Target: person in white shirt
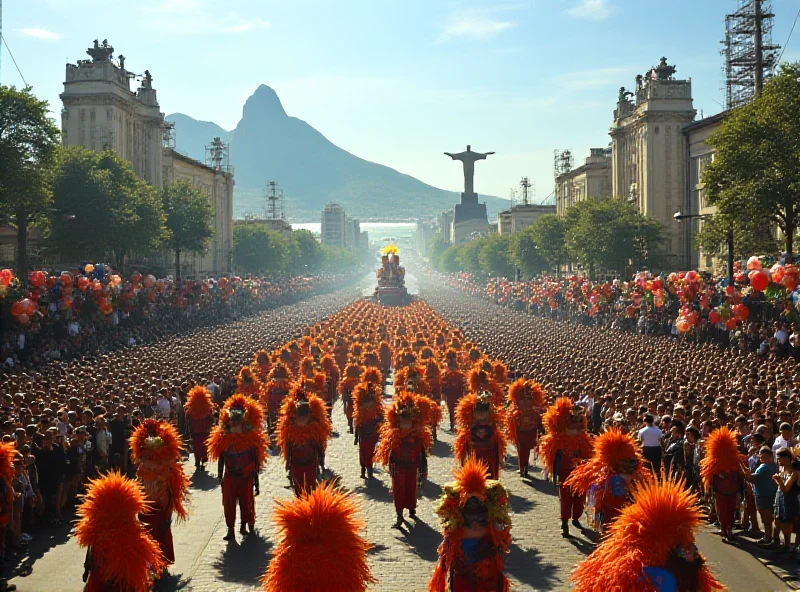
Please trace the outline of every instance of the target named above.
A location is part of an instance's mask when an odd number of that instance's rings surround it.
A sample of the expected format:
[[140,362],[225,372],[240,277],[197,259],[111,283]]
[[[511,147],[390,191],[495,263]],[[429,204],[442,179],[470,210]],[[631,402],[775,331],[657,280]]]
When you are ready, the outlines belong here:
[[157,401],[157,406],[159,418],[167,420],[170,418],[171,410],[171,406],[169,400],[165,396],[164,388],[159,393]]
[[661,471],[662,453],[661,440],[664,434],[660,428],[654,426],[654,415],[647,413],[644,418],[645,422],[645,426],[638,431],[637,436],[642,446],[642,453],[644,457],[650,464],[655,475],[660,475]]
[[26,339],[25,333],[21,331],[18,337],[18,349],[21,351],[25,349]]
[[779,324],[775,333],[774,336],[780,345],[786,345],[789,339],[789,335],[785,328],[783,324]]
[[777,463],[777,451],[783,448],[787,448],[791,449],[797,446],[797,441],[794,437],[792,427],[789,423],[782,423],[780,426],[780,435],[777,436],[772,447],[773,455]]

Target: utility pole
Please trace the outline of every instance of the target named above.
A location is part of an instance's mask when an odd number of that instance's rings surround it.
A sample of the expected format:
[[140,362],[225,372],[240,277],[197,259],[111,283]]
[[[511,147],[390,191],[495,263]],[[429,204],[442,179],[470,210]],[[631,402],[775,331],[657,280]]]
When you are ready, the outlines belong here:
[[755,62],[754,73],[754,93],[756,97],[760,95],[763,89],[763,53],[762,22],[763,18],[762,7],[762,0],[754,0],[754,22],[755,20],[754,35]]

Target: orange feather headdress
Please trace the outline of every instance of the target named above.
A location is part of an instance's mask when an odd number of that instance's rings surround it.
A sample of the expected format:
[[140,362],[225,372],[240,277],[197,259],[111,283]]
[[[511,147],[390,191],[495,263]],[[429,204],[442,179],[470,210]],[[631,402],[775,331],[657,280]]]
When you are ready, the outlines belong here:
[[14,467],[13,463],[17,453],[17,449],[13,443],[4,443],[0,442],[0,478],[5,486],[5,491],[6,501],[9,505],[13,504],[15,495],[12,483],[15,473]]
[[744,462],[744,456],[740,454],[736,435],[725,426],[710,434],[706,442],[705,449],[706,453],[700,464],[700,473],[705,487],[711,487],[714,476],[727,472],[738,472],[740,468],[740,463]]
[[[646,479],[634,486],[633,503],[623,509],[615,522],[611,524],[609,534],[588,558],[582,562],[571,576],[577,592],[624,591],[655,592],[656,588],[651,579],[643,573],[647,566],[669,570],[671,557],[688,552],[702,561],[697,574],[697,585],[690,588],[699,592],[708,592],[725,589],[711,574],[703,558],[694,548],[694,531],[700,526],[701,516],[696,495],[688,490],[682,480],[667,476],[656,479]],[[672,573],[678,578],[682,574]],[[679,590],[690,589],[679,586]]]
[[587,421],[584,414],[581,418],[577,434],[570,436],[567,432],[573,418],[572,411],[575,405],[568,397],[561,397],[552,405],[548,408],[543,417],[543,423],[546,433],[539,440],[539,451],[545,462],[546,467],[552,474],[556,453],[560,450],[565,450],[571,452],[577,452],[579,457],[586,459],[590,458],[592,453],[592,444],[590,436],[586,432]]
[[358,507],[352,495],[339,490],[331,483],[326,483],[291,500],[277,500],[273,520],[277,528],[279,540],[262,581],[265,592],[304,592],[311,590],[322,592],[365,592],[370,584],[376,583],[367,564],[366,553],[372,546],[360,535],[365,523],[357,517]]
[[370,367],[366,369],[362,378],[363,382],[370,383],[378,385],[383,385],[383,377],[379,369],[375,367]]
[[502,406],[505,401],[502,387],[495,382],[490,374],[484,370],[477,364],[469,371],[467,379],[469,387],[471,393],[476,394],[485,391],[491,393],[493,403],[498,406]]
[[[332,431],[331,423],[327,415],[327,409],[324,401],[315,394],[306,392],[296,387],[283,403],[281,409],[277,427],[277,443],[280,448],[285,459],[288,459],[289,449],[289,444],[298,442],[315,441],[324,452]],[[295,423],[298,404],[302,401],[307,401],[309,409],[309,422],[304,426],[300,426]]]
[[505,420],[504,412],[495,405],[488,393],[483,392],[479,395],[471,394],[461,397],[455,412],[457,428],[457,433],[454,441],[453,448],[456,459],[462,462],[466,459],[470,448],[474,418],[476,407],[480,402],[489,404],[489,424],[493,429],[492,440],[498,447],[500,458],[505,454],[507,444],[504,429]]
[[291,372],[287,366],[282,362],[277,362],[270,371],[268,378],[269,381],[283,381],[292,379]]
[[627,463],[634,469],[632,473],[632,481],[640,480],[650,473],[645,467],[644,462],[636,442],[630,434],[626,434],[618,429],[613,429],[594,438],[594,454],[591,459],[575,468],[564,483],[579,495],[587,494],[592,485],[604,483],[611,475],[622,472],[619,468]]
[[203,386],[195,386],[188,392],[186,401],[184,405],[184,410],[185,416],[189,419],[203,419],[213,414],[214,410],[214,404],[209,390]]
[[[364,423],[384,414],[384,406],[382,396],[382,382],[377,383],[364,381],[358,384],[353,391],[353,421],[355,426],[360,426]],[[368,409],[363,404],[372,399],[374,404]]]
[[94,555],[93,577],[116,590],[123,590],[127,592],[148,592],[152,583],[152,572],[160,573],[166,566],[166,562],[157,543],[136,516],[147,510],[146,496],[140,484],[115,472],[111,472],[91,482],[82,502],[77,511],[79,519],[75,529],[76,539],[80,547],[91,547]]
[[[242,451],[255,448],[257,465],[261,467],[266,459],[268,439],[264,429],[264,412],[262,406],[250,398],[240,394],[235,394],[226,401],[220,413],[219,422],[213,429],[207,441],[209,458],[213,460],[218,458],[228,450]],[[231,426],[232,420],[242,420],[242,432],[231,432]]]
[[[544,390],[540,384],[532,380],[518,379],[509,386],[508,395],[508,406],[506,414],[506,429],[508,436],[515,443],[517,439],[517,428],[523,420],[531,424],[538,425],[538,409],[543,406],[545,398]],[[530,399],[530,405],[524,411],[520,406],[520,401]]]
[[[398,448],[402,439],[409,436],[420,439],[426,452],[430,452],[432,445],[432,434],[425,422],[425,416],[420,402],[424,397],[405,391],[395,393],[392,406],[386,411],[385,419],[380,428],[380,440],[376,450],[376,459],[384,465],[388,466],[392,451]],[[401,428],[401,420],[407,417],[411,419],[412,425],[410,429]]]
[[185,504],[189,494],[189,481],[180,462],[180,455],[185,446],[175,427],[170,423],[154,419],[145,419],[134,431],[129,440],[133,462],[139,465],[137,473],[148,491],[150,485],[156,488],[152,493],[154,498],[158,498],[165,488],[169,495],[169,499],[172,509],[180,520],[186,519],[188,513]]
[[508,383],[508,370],[506,365],[502,361],[498,360],[492,364],[492,377],[495,382],[502,385]]
[[243,366],[240,371],[237,377],[237,392],[242,394],[253,395],[258,393],[259,387],[250,367],[248,366]]

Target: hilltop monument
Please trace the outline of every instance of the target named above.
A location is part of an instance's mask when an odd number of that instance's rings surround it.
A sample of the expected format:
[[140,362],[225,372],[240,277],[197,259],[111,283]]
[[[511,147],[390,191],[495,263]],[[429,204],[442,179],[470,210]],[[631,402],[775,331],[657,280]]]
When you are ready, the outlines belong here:
[[466,151],[455,153],[444,152],[450,159],[461,161],[463,165],[464,179],[464,190],[461,194],[461,202],[455,205],[451,231],[452,243],[457,244],[469,240],[475,232],[484,235],[488,233],[488,221],[486,203],[478,203],[478,196],[474,189],[474,167],[476,161],[485,159],[494,152],[481,153],[472,151],[471,146],[467,144]]

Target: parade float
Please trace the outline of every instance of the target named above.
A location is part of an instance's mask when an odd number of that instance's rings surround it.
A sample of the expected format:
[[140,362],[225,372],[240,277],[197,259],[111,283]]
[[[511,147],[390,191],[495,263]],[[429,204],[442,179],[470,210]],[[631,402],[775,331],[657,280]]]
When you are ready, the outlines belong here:
[[400,265],[399,248],[395,245],[388,245],[381,250],[381,266],[377,271],[378,284],[373,295],[377,301],[384,305],[399,306],[406,304],[410,299],[405,284],[405,269]]

